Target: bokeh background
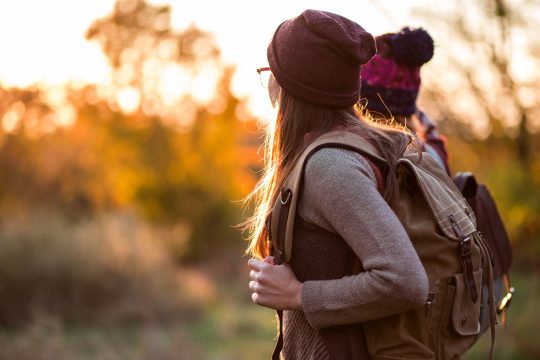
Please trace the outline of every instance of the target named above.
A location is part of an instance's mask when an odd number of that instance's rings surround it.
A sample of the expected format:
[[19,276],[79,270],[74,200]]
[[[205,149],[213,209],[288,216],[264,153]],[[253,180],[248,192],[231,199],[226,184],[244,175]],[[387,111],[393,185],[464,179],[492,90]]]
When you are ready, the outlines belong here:
[[[540,183],[540,41],[540,2],[535,0],[283,1],[263,2],[231,1],[70,0],[21,0],[0,2],[0,360],[129,359],[269,359],[275,333],[273,311],[251,305],[243,234],[233,226],[250,214],[240,201],[253,188],[262,165],[260,149],[264,128],[275,116],[254,69],[266,65],[266,47],[278,23],[309,8],[333,11],[353,19],[374,34],[395,31],[406,25],[426,27],[436,41],[435,58],[422,69],[423,83],[419,103],[448,138],[453,171],[472,171],[493,191],[515,248],[512,279],[517,291],[508,315],[508,327],[499,333],[495,352],[498,359],[540,359],[539,329]],[[486,359],[489,336],[471,349],[466,359]]]

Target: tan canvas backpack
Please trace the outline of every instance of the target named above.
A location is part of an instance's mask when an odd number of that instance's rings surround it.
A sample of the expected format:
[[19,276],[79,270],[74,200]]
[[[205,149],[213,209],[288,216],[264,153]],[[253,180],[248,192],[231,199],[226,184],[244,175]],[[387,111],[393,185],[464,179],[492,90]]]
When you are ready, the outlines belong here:
[[[421,157],[416,154],[406,155],[398,161],[397,168],[400,196],[395,212],[408,234],[425,268],[429,281],[429,295],[423,307],[363,324],[369,353],[372,359],[458,359],[477,339],[480,333],[480,320],[481,306],[489,306],[492,342],[490,358],[493,354],[496,316],[493,294],[492,267],[490,253],[481,235],[476,229],[476,220],[473,212],[451,179],[429,154],[423,153]],[[346,148],[360,153],[375,163],[384,164],[384,160],[373,146],[361,136],[342,130],[336,130],[319,137],[309,145],[299,158],[281,190],[281,194],[273,208],[270,227],[273,254],[281,261],[288,262],[291,258],[294,225],[304,169],[310,155],[322,147]],[[484,281],[489,290],[489,295],[483,299],[481,289]]]

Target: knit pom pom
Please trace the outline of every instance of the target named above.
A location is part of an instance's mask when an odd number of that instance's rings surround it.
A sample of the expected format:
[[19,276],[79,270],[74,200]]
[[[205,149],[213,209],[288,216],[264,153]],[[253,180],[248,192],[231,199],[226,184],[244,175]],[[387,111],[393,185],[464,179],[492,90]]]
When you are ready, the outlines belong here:
[[430,35],[422,28],[413,29],[406,27],[392,37],[392,48],[393,56],[398,63],[411,67],[419,67],[431,60],[434,54],[434,42]]

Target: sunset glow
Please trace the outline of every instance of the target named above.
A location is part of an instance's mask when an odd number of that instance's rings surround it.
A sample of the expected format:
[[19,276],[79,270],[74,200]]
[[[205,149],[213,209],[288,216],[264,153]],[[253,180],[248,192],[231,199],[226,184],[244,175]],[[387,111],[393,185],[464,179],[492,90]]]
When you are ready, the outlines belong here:
[[[114,0],[77,1],[63,0],[42,1],[36,0],[20,0],[0,3],[0,42],[5,50],[0,61],[0,84],[7,86],[28,86],[34,84],[42,84],[49,87],[68,83],[81,85],[87,83],[106,84],[111,81],[110,68],[98,45],[85,39],[85,32],[94,20],[110,13],[114,5]],[[268,102],[266,92],[260,85],[255,69],[266,64],[266,47],[277,25],[285,19],[295,16],[306,8],[317,8],[343,14],[355,20],[367,29],[375,33],[394,31],[399,24],[390,24],[388,18],[379,14],[369,1],[301,1],[292,2],[283,0],[274,1],[270,7],[261,7],[258,3],[235,0],[226,2],[205,0],[190,3],[188,7],[180,0],[150,1],[157,4],[170,4],[172,8],[172,23],[175,28],[182,29],[193,23],[205,30],[213,32],[225,62],[236,67],[232,88],[235,95],[242,98],[249,97],[248,110],[256,116],[268,119],[273,116],[273,110]],[[215,91],[215,80],[219,72],[208,69],[199,75],[193,83],[186,82],[181,68],[162,68],[162,103],[171,105],[184,93],[189,92],[199,101],[206,103],[210,101]],[[116,95],[123,110],[131,111],[138,101],[133,91],[126,90]],[[409,7],[418,1],[407,1],[394,5],[396,10],[406,16]],[[403,24],[410,23],[411,19],[402,15]]]
[[[414,0],[395,2],[383,9],[380,1],[296,1],[277,0],[265,8],[255,2],[202,0],[188,4],[180,0],[152,0],[153,4],[168,4],[172,7],[171,24],[177,30],[185,29],[192,24],[213,35],[220,49],[222,63],[236,67],[230,90],[236,97],[248,100],[244,109],[239,109],[267,122],[274,117],[274,111],[269,103],[266,91],[260,84],[254,69],[267,65],[266,49],[276,27],[283,20],[295,16],[307,8],[318,8],[344,15],[356,21],[373,34],[395,31],[403,26],[426,26],[413,16],[421,6],[440,13],[452,11],[453,5],[441,1],[433,2]],[[69,84],[76,87],[86,84],[97,84],[105,88],[112,80],[111,69],[99,45],[85,39],[85,33],[95,19],[104,17],[112,11],[115,0],[82,1],[56,0],[45,2],[37,0],[20,0],[0,3],[0,42],[5,50],[0,61],[0,85],[25,87],[34,84],[51,89]],[[178,105],[182,98],[188,94],[197,102],[207,105],[214,100],[217,81],[221,69],[206,66],[196,77],[190,78],[182,66],[175,64],[156,64],[158,76],[154,99],[140,104],[149,115],[158,104],[167,107],[170,113],[183,111],[188,119],[193,111],[184,109],[186,105]],[[463,44],[443,42],[453,35],[438,28],[432,28],[437,48],[434,59],[421,70],[427,75],[425,82],[443,82],[459,87],[450,73],[437,71],[442,66],[450,66],[445,60],[449,53],[467,58],[473,56],[475,50],[471,48],[456,53],[455,49]],[[517,79],[527,79],[538,72],[533,59],[517,55],[509,68]],[[141,94],[136,94],[136,89],[125,89],[114,95],[123,110],[131,112],[139,105]],[[534,88],[522,88],[520,92],[523,103],[533,106],[538,96]],[[516,32],[514,52],[523,54],[527,53],[527,42]],[[460,99],[462,112],[474,112],[465,99]],[[475,122],[476,131],[483,134],[487,124]],[[489,89],[493,80],[489,74],[481,79]],[[5,119],[8,129],[15,118],[11,115]],[[516,124],[517,118],[507,120],[509,124]],[[486,72],[485,68],[479,67],[478,72]]]

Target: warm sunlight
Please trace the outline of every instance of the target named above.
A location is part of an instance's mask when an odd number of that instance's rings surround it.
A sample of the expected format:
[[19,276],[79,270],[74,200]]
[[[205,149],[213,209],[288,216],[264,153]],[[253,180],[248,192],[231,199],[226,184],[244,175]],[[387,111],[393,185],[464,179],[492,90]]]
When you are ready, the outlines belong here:
[[[281,359],[406,358],[486,360],[491,348],[490,326],[498,320],[494,359],[540,359],[540,343],[536,337],[540,313],[540,163],[540,0],[275,0],[271,2],[231,0],[0,0],[0,360],[75,360],[269,359],[279,341],[275,330],[283,328]],[[269,85],[272,73],[283,92]],[[282,311],[281,326],[276,326],[276,309]]]
[[[97,44],[86,40],[84,34],[93,20],[106,14],[113,8],[114,0],[79,1],[63,0],[45,1],[35,0],[20,0],[0,3],[0,43],[4,46],[3,55],[0,61],[0,83],[9,86],[25,86],[38,83],[49,86],[70,82],[79,86],[85,83],[105,84],[110,81],[110,69]],[[279,0],[264,8],[259,3],[236,0],[230,1],[200,0],[185,6],[183,0],[151,1],[156,4],[172,4],[172,24],[180,30],[193,23],[214,34],[226,62],[237,67],[232,88],[237,97],[249,97],[248,107],[250,112],[267,120],[273,115],[265,90],[261,88],[255,69],[266,65],[266,48],[275,28],[282,20],[294,16],[306,8],[318,8],[343,14],[355,20],[374,33],[393,31],[399,26],[414,22],[406,17],[402,17],[399,24],[391,23],[392,18],[385,15],[373,16],[380,13],[379,9],[369,1],[296,1]],[[183,82],[182,70],[173,67],[164,69],[162,78],[163,102],[172,105],[184,93],[191,92],[197,100],[207,103],[213,96],[217,71],[206,70],[191,83]],[[136,106],[136,95],[124,91],[118,96],[121,101],[121,107],[127,111]],[[412,0],[393,3],[392,14],[407,14],[408,8],[419,1]]]

